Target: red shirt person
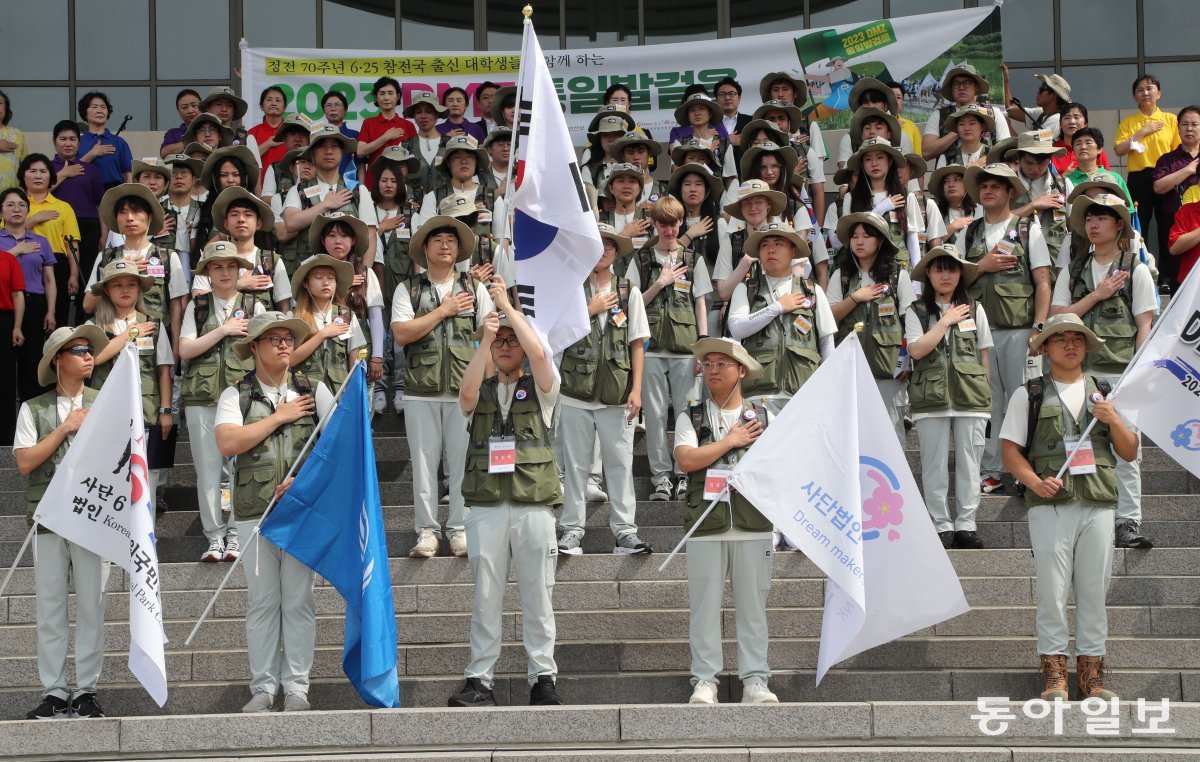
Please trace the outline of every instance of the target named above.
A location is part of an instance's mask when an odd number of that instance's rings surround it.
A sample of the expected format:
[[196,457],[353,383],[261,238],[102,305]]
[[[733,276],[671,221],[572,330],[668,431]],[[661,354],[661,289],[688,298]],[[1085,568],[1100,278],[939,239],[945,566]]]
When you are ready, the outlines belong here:
[[[380,111],[379,115],[364,120],[358,136],[357,155],[369,167],[387,147],[394,145],[417,135],[414,124],[398,114],[397,109],[400,104],[400,85],[396,79],[384,76],[375,82],[373,88],[375,102]],[[374,188],[374,179],[369,170],[364,173],[363,181],[370,190]]]

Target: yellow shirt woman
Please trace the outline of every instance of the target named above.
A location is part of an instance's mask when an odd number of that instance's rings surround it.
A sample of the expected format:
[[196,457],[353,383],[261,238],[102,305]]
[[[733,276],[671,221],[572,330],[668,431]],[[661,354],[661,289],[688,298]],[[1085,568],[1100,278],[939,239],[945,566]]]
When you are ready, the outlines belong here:
[[42,201],[36,201],[30,197],[30,219],[36,219],[44,212],[56,212],[55,218],[40,221],[32,228],[33,232],[46,238],[56,254],[67,254],[66,236],[70,236],[78,243],[80,235],[77,219],[71,206],[48,193]]

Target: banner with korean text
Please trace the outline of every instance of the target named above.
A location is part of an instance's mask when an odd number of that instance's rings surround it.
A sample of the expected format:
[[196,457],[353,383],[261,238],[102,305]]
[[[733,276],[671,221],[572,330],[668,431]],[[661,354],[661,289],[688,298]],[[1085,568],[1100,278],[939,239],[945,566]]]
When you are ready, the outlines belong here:
[[[901,82],[907,92],[902,115],[920,123],[939,105],[938,86],[951,64],[972,63],[999,91],[1001,54],[1000,13],[989,4],[984,7],[742,37],[639,46],[543,51],[574,142],[583,145],[585,132],[609,85],[622,83],[632,91],[632,110],[637,120],[657,138],[665,138],[676,123],[673,114],[689,84],[704,84],[711,94],[717,81],[729,75],[745,86],[741,111],[750,113],[762,102],[757,91],[759,80],[770,71],[785,71],[807,83],[809,96],[804,109],[826,129],[849,127],[848,94],[855,80],[865,76]],[[257,95],[268,85],[280,85],[288,95],[289,109],[322,119],[321,99],[330,89],[340,91],[350,103],[345,121],[352,127],[377,113],[371,92],[374,80],[387,75],[401,82],[403,105],[410,104],[414,91],[442,92],[457,85],[472,95],[481,82],[515,85],[520,56],[517,51],[460,52],[416,51],[379,51],[253,47],[254,39],[241,52],[242,95],[251,109],[244,120],[247,127],[261,121]],[[481,118],[473,99],[466,116],[474,122]]]

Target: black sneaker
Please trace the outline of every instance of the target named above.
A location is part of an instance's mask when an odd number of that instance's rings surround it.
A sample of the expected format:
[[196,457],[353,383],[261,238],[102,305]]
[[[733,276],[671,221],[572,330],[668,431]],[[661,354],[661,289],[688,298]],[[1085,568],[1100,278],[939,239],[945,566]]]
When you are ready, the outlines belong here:
[[976,550],[984,548],[984,544],[975,531],[965,530],[959,530],[954,532],[953,546],[957,549],[967,549]]
[[945,549],[951,549],[954,547],[955,533],[953,530],[946,530],[938,533],[942,544]]
[[35,720],[64,719],[69,718],[71,708],[69,703],[65,700],[52,695],[46,695],[40,705],[26,714],[26,719]]
[[531,687],[530,696],[530,706],[561,705],[563,703],[556,692],[555,681],[553,677],[548,675],[543,675],[538,677],[537,682]]
[[1116,522],[1115,541],[1116,547],[1126,548],[1149,549],[1154,548],[1153,541],[1141,534],[1139,522],[1129,519]]
[[71,709],[75,717],[84,718],[101,718],[105,717],[102,709],[98,702],[97,697],[95,693],[85,693],[73,699],[71,705]]
[[462,690],[448,699],[448,707],[472,707],[497,706],[493,691],[485,686],[479,678],[467,678]]

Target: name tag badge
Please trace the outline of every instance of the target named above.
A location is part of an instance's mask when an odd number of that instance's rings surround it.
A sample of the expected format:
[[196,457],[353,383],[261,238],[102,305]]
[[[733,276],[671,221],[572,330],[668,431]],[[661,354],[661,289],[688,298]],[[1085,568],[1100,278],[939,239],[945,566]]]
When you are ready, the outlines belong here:
[[724,469],[711,469],[706,469],[703,498],[704,500],[711,501],[724,493],[723,502],[728,502],[729,498],[726,491],[728,480],[732,473],[732,470]]
[[515,439],[511,437],[492,437],[489,443],[489,474],[504,473],[513,473],[515,469],[516,452]]
[[618,307],[614,312],[610,313],[612,317],[612,323],[617,327],[622,327],[627,321],[627,317],[623,310]]
[[918,239],[921,246],[923,247],[927,244],[928,238],[926,232],[919,232],[918,235]]
[[1015,243],[1012,241],[1007,239],[1003,239],[997,243],[996,248],[999,253],[1005,255],[1013,255],[1015,250]]
[[411,240],[411,230],[403,224],[395,230],[395,237],[400,240]]
[[899,221],[898,213],[894,210],[888,213],[888,219],[889,223],[893,224],[897,224]]
[[797,315],[794,320],[794,325],[799,332],[804,335],[808,335],[812,327],[812,322],[802,315]]
[[320,186],[314,185],[304,189],[305,196],[311,201],[317,202],[321,200],[323,195]]
[[894,303],[889,302],[887,303],[877,303],[879,317],[893,317],[896,313],[896,307]]
[[975,332],[977,329],[977,325],[973,318],[968,318],[959,322],[957,325],[960,331],[967,332]]
[[1065,208],[1057,208],[1053,210],[1053,218],[1055,222],[1060,222],[1065,221],[1067,217],[1067,213]]
[[[1086,475],[1096,473],[1095,453],[1090,438],[1086,438],[1081,441],[1069,465],[1069,474],[1074,475]],[[1064,441],[1067,453],[1071,452],[1078,440],[1074,437],[1067,437]]]
[[692,289],[692,282],[686,279],[677,279],[674,283],[674,290],[681,293],[690,294]]
[[644,247],[648,241],[648,237],[632,237],[633,247],[635,251],[636,251]]
[[155,347],[153,336],[141,336],[140,334],[136,340],[136,347],[139,352],[153,351]]
[[153,277],[160,278],[165,277],[165,267],[161,260],[157,257],[151,256],[148,261],[146,271],[146,275]]

